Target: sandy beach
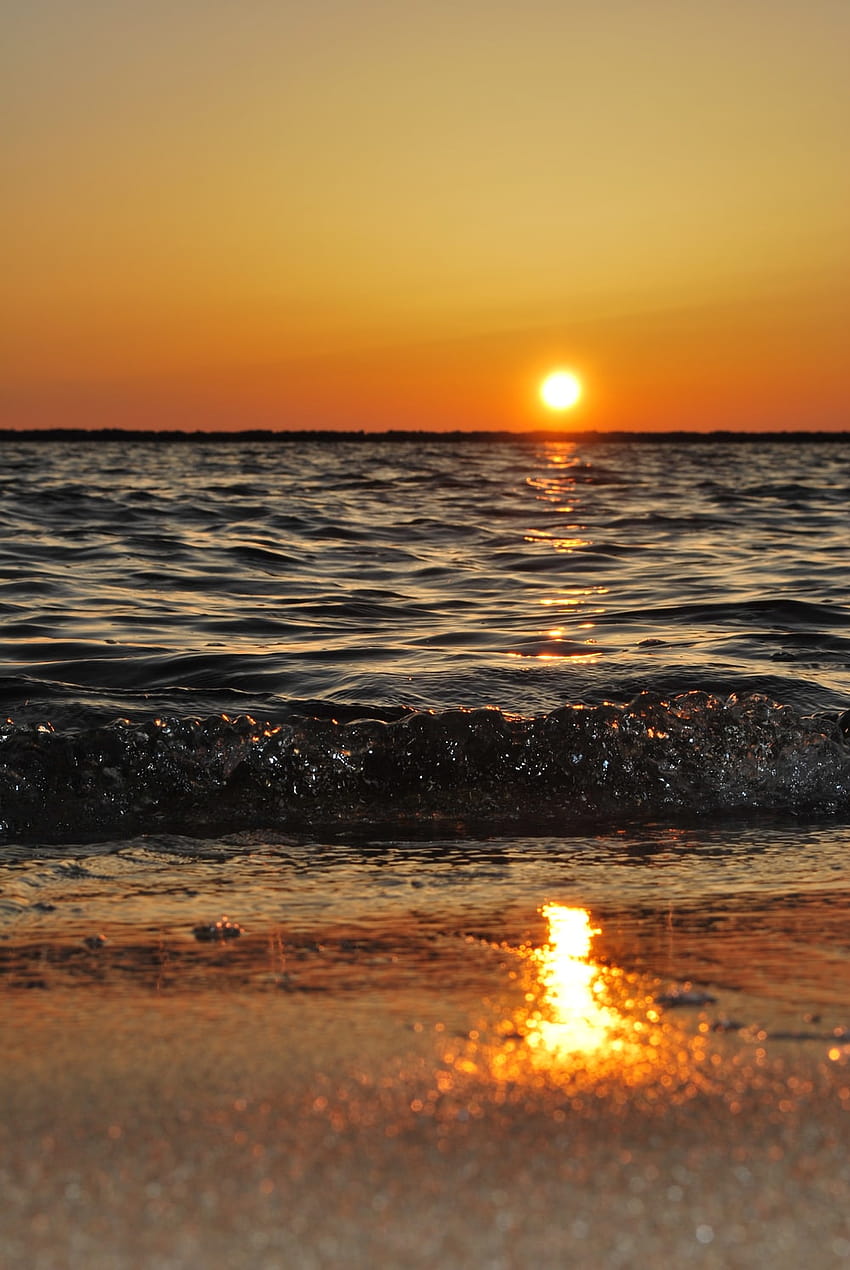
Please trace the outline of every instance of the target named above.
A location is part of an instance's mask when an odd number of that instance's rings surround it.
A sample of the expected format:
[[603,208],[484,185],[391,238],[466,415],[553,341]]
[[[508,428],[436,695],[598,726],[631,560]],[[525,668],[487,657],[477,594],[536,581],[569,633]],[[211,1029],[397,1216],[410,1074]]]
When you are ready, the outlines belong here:
[[[826,910],[839,925],[847,913],[845,898],[798,907],[793,958],[780,974],[775,954],[788,935],[790,903],[748,948],[693,924],[677,964],[714,966],[709,988],[648,971],[653,942],[612,921],[606,930],[554,912],[530,944],[494,940],[487,931],[429,934],[391,925],[366,940],[336,929],[288,948],[272,929],[219,945],[190,938],[131,945],[117,926],[101,948],[87,948],[75,930],[52,942],[4,943],[0,1002],[0,1264],[36,1270],[211,1267],[450,1266],[465,1267],[695,1265],[708,1267],[827,1266],[850,1263],[850,1045],[841,1011],[841,984],[822,956]],[[593,930],[593,952],[565,948],[555,920]]]

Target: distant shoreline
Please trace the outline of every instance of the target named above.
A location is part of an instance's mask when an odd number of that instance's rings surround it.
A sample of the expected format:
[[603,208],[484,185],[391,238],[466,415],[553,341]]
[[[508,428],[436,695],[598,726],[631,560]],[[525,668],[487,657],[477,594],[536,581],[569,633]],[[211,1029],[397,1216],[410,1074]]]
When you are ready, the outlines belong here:
[[361,444],[378,442],[407,444],[424,441],[435,443],[489,443],[509,441],[534,444],[545,442],[574,442],[586,444],[659,443],[694,444],[750,444],[767,442],[797,444],[847,443],[850,439],[850,429],[841,431],[742,431],[718,430],[707,432],[680,430],[659,432],[582,430],[558,431],[547,429],[528,431],[462,431],[392,430],[369,432],[365,431],[248,429],[238,431],[50,428],[46,429],[0,429],[0,444],[13,442],[68,443],[120,442],[171,443],[266,443],[273,444],[312,443]]

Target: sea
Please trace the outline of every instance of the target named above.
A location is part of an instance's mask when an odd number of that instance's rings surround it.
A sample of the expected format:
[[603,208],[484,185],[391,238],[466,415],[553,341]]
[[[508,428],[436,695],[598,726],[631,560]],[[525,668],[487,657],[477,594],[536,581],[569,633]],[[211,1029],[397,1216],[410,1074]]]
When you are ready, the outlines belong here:
[[0,481],[0,981],[17,988],[93,982],[112,955],[114,973],[173,985],[227,969],[197,958],[260,935],[279,949],[262,982],[276,990],[336,990],[361,951],[407,980],[421,973],[437,938],[462,938],[450,974],[462,976],[464,940],[519,946],[544,939],[552,904],[587,913],[607,958],[710,991],[766,981],[753,932],[800,958],[799,914],[823,914],[821,943],[805,943],[806,993],[795,978],[784,1005],[842,1008],[850,981],[850,941],[835,934],[850,909],[850,438],[758,437],[296,436],[3,439]]

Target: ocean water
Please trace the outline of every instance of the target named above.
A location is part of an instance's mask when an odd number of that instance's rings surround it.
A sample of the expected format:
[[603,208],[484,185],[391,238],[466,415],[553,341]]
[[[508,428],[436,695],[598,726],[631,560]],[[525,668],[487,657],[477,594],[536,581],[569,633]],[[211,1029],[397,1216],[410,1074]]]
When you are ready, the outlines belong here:
[[[771,947],[792,940],[798,912],[823,913],[823,943],[805,945],[812,1002],[838,1004],[850,983],[850,946],[834,939],[833,923],[850,909],[850,598],[850,442],[588,441],[422,437],[405,441],[3,443],[1,527],[0,958],[13,985],[87,980],[100,939],[115,950],[114,973],[152,974],[151,947],[182,949],[185,975],[215,946],[254,931],[300,950],[302,978],[328,973],[316,948],[336,949],[335,975],[360,949],[415,977],[434,939],[459,932],[513,943],[542,936],[540,913],[553,902],[590,911],[612,956],[671,977],[741,983],[742,963],[756,976],[753,930]],[[674,909],[691,953],[671,961],[667,936]],[[722,938],[723,957],[708,955],[708,928]]]

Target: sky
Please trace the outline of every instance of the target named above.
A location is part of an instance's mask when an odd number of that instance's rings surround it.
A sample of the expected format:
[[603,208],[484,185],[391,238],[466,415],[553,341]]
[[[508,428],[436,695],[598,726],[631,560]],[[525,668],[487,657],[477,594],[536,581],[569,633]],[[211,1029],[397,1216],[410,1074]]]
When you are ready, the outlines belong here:
[[[0,427],[580,429],[841,429],[850,427],[850,163],[850,4],[845,0],[596,0],[488,0],[242,0],[6,0],[1,41],[6,148],[0,258],[6,299],[0,314]],[[554,367],[568,367],[582,380],[583,396],[569,415],[547,413],[538,396],[539,379]]]

